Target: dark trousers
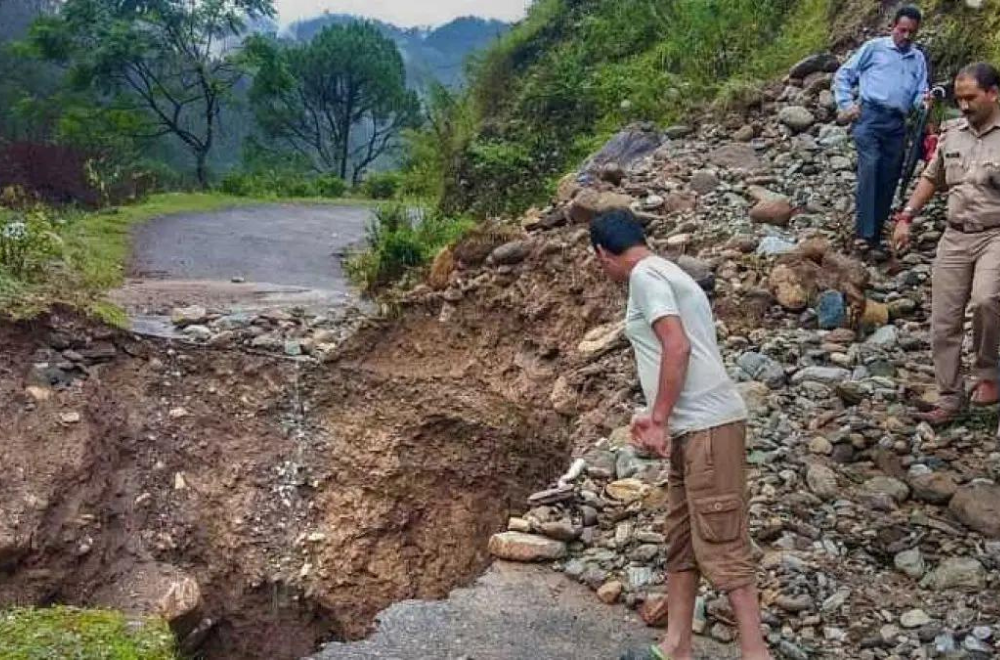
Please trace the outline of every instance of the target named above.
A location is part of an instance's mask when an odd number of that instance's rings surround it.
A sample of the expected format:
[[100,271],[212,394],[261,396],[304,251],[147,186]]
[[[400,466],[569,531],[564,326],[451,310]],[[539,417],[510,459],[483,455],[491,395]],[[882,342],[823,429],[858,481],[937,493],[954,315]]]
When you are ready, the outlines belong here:
[[901,112],[867,103],[863,105],[861,116],[852,129],[857,150],[858,160],[856,203],[856,235],[874,244],[880,241],[883,225],[889,216],[902,167],[906,136],[905,117]]

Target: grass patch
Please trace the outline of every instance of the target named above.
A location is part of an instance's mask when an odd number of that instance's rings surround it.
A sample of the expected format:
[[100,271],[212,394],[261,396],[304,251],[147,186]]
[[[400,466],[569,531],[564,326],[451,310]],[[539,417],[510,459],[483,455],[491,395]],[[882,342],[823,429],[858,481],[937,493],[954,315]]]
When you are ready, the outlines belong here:
[[168,627],[164,622],[154,619],[128,620],[121,613],[101,610],[86,610],[64,607],[54,607],[43,609],[14,609],[0,613],[0,657],[8,660],[177,660],[174,639]]

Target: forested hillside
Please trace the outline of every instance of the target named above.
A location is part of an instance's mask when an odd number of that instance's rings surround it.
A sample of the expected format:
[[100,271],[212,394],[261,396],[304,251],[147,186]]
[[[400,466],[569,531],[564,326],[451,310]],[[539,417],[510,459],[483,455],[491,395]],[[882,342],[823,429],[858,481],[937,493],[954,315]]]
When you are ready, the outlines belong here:
[[[375,22],[381,32],[391,38],[399,47],[404,59],[410,85],[418,89],[426,90],[435,83],[440,83],[453,89],[463,83],[465,63],[468,56],[491,45],[510,29],[510,25],[500,21],[471,17],[462,17],[442,26],[431,29],[406,29],[382,22]],[[316,18],[297,22],[290,27],[289,32],[298,40],[310,40],[326,26],[339,25],[356,21],[357,17],[347,15],[329,14]]]
[[[780,79],[797,60],[813,52],[831,49],[840,54],[886,26],[891,13],[903,3],[862,0],[653,0],[648,2],[611,0],[539,0],[532,5],[528,17],[480,58],[472,72],[469,93],[441,101],[432,110],[432,127],[415,154],[411,185],[443,200],[446,209],[473,209],[482,213],[513,212],[546,198],[560,175],[575,166],[607,135],[632,121],[691,122],[706,110],[721,116],[759,106],[762,88]],[[921,38],[935,66],[934,75],[947,77],[961,63],[998,54],[1000,4],[988,2],[978,10],[961,1],[935,0],[921,4],[927,16]]]

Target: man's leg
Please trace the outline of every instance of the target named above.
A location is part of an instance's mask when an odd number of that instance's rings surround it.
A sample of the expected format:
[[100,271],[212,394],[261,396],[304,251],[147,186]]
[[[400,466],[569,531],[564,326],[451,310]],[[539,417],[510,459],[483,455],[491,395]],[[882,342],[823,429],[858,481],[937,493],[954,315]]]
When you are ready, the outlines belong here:
[[873,130],[872,110],[863,110],[862,116],[854,126],[853,132],[858,158],[856,199],[856,237],[869,241],[878,240],[879,236],[876,232],[876,204],[880,156],[879,149],[879,141]]
[[666,525],[667,549],[666,565],[668,576],[667,588],[668,622],[667,633],[661,644],[661,649],[674,660],[689,660],[693,657],[692,638],[693,618],[698,584],[700,579],[692,543],[691,520],[686,490],[685,453],[693,438],[675,438],[672,447],[668,480],[668,509]]
[[[936,379],[939,393],[938,412],[954,415],[964,404],[964,389],[962,375],[962,345],[964,337],[964,322],[966,306],[969,300],[974,270],[974,257],[969,251],[969,235],[948,229],[940,240],[932,273],[931,340]],[[947,418],[936,419],[929,416],[927,421],[948,422]]]
[[878,181],[876,190],[875,215],[876,236],[881,237],[884,224],[891,214],[893,201],[898,187],[902,169],[906,139],[905,124],[902,120],[888,119],[880,127],[880,155]]
[[746,480],[745,425],[738,422],[711,429],[689,445],[687,488],[692,518],[692,542],[699,568],[717,589],[728,594],[739,628],[742,657],[747,660],[768,660],[770,656],[761,629],[761,619],[756,588],[756,563],[753,559],[749,530],[749,519]]
[[991,404],[996,402],[996,384],[998,377],[998,349],[1000,349],[1000,232],[990,232],[977,236],[979,244],[977,252],[970,300],[973,334],[973,374],[979,383],[983,384],[978,392],[978,403]]

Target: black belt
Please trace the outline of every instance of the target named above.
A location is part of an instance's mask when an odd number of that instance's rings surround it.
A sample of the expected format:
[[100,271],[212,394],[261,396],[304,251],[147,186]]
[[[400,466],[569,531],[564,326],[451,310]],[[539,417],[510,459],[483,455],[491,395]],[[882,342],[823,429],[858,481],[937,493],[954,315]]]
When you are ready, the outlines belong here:
[[959,224],[948,223],[949,228],[960,233],[967,234],[976,234],[996,230],[1000,230],[1000,226],[995,226],[972,228]]

